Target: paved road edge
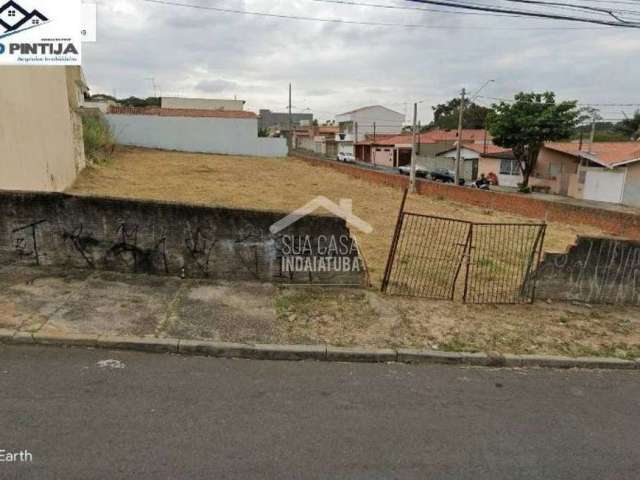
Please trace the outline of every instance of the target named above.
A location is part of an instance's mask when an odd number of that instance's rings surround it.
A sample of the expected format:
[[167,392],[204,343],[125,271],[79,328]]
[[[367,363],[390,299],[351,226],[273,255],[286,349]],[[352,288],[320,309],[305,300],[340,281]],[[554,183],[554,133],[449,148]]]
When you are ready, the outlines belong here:
[[307,360],[380,363],[393,362],[412,364],[441,364],[515,368],[538,367],[566,369],[571,368],[600,369],[640,369],[640,359],[630,360],[602,357],[574,357],[531,355],[495,355],[479,353],[451,352],[409,349],[369,349],[357,347],[341,347],[322,345],[285,345],[247,344],[161,338],[104,336],[96,335],[31,333],[0,329],[0,343],[14,345],[42,345],[130,350],[161,353],[171,353],[217,357],[222,358],[238,358],[268,360]]

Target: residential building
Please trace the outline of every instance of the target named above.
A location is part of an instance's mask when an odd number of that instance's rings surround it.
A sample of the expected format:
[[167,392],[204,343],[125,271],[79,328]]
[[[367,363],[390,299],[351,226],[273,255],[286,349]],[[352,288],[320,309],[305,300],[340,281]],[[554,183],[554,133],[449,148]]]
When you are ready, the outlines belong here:
[[[437,154],[457,145],[458,139],[458,131],[446,129],[433,129],[418,135],[417,141],[419,145],[419,154],[418,162],[426,167],[430,166],[433,162]],[[463,129],[461,137],[464,144],[492,144],[492,138],[490,134],[484,129]]]
[[335,134],[339,131],[337,126],[311,126],[307,127],[295,127],[293,134],[293,142],[294,148],[311,151],[323,155],[333,157],[338,156],[337,143],[335,140]]
[[[409,164],[413,147],[413,136],[409,133],[397,135],[380,134],[376,132],[375,139],[372,134],[366,134],[364,139],[357,142],[354,154],[359,161],[380,165],[395,167]],[[417,153],[416,163],[430,170],[447,167],[450,162],[442,158],[437,158],[437,155],[452,148],[457,142],[457,131],[435,129],[416,135]],[[465,129],[462,133],[463,143],[467,144],[484,146],[485,144],[491,146],[491,136],[484,130]]]
[[402,135],[380,135],[376,134],[375,140],[371,134],[364,139],[358,142],[354,147],[355,150],[354,155],[358,161],[374,165],[395,168],[410,164],[412,147],[410,136]]
[[281,138],[268,138],[258,137],[258,119],[256,113],[247,111],[182,109],[118,107],[111,107],[106,117],[118,143],[128,145],[179,151],[239,155],[274,157],[286,156],[288,151],[286,139]]
[[[278,133],[287,132],[289,129],[289,125],[290,117],[288,112],[273,112],[267,109],[260,109],[258,117],[258,127],[261,129],[267,129]],[[313,113],[291,113],[291,125],[295,127],[303,125],[310,126],[313,122]]]
[[336,140],[339,144],[338,149],[343,152],[355,154],[354,143],[365,140],[370,136],[374,142],[379,134],[400,134],[405,118],[403,114],[399,113],[380,105],[374,105],[360,108],[337,115],[335,119],[339,127],[339,132],[336,136]]
[[246,100],[228,99],[191,98],[188,97],[161,97],[161,108],[168,109],[182,109],[205,110],[216,110],[243,111]]
[[634,206],[640,206],[640,142],[596,142],[590,146],[572,142],[548,143],[541,149],[536,166],[530,179],[530,185],[539,188],[546,188],[551,193],[582,199],[624,204]]
[[69,187],[86,164],[84,152],[81,117],[79,111],[88,88],[80,67],[32,66],[3,66],[0,70],[0,153],[0,190],[61,191]]
[[[522,176],[516,160],[511,149],[507,149],[490,144],[481,144],[469,143],[462,146],[460,151],[462,167],[461,176],[467,181],[475,181],[483,174],[497,179],[499,186],[517,187],[522,181]],[[449,170],[455,170],[457,155],[457,145],[441,152],[436,155],[433,168],[445,168]]]

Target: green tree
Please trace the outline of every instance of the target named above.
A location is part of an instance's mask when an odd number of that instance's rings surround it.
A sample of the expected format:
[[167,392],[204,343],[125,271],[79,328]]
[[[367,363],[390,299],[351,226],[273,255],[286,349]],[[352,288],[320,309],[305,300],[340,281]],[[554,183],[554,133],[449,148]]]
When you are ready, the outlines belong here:
[[493,143],[504,148],[511,148],[515,157],[518,161],[523,177],[522,190],[527,190],[530,176],[535,168],[540,150],[544,143],[550,141],[557,141],[570,138],[575,131],[576,126],[583,118],[576,107],[577,101],[556,102],[554,92],[534,93],[528,93],[522,92],[515,95],[513,103],[501,102],[492,106],[494,110],[487,116],[488,128],[493,138]]
[[[432,107],[433,111],[434,119],[430,126],[443,129],[456,129],[458,125],[459,109],[461,102],[460,98],[455,98],[445,103]],[[463,128],[470,129],[481,129],[485,128],[485,121],[487,116],[491,109],[478,105],[466,98],[465,103],[465,110],[463,118]]]
[[127,97],[129,98],[117,100],[119,103],[125,106],[132,107],[160,107],[161,103],[160,98],[156,97],[148,97],[144,99],[136,97]]
[[622,135],[627,139],[632,140],[636,140],[640,139],[640,110],[636,110],[632,118],[627,118],[619,122],[614,126],[614,130]]

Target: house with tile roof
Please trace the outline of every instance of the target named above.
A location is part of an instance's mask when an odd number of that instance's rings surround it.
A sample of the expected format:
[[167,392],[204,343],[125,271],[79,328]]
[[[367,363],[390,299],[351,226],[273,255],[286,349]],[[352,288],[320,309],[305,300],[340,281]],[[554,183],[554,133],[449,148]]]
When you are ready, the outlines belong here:
[[[467,181],[475,181],[483,174],[489,178],[495,178],[498,185],[515,187],[522,182],[522,176],[518,164],[511,150],[491,144],[465,143],[461,149],[461,159],[463,167],[461,173],[462,177]],[[436,154],[435,167],[454,171],[457,154],[457,145]]]
[[572,142],[554,142],[547,144],[541,149],[536,167],[530,179],[531,186],[547,188],[551,193],[582,199],[618,203],[640,207],[640,142],[598,142],[588,145]]
[[[378,133],[374,135],[370,133],[357,143],[355,149],[355,155],[358,160],[367,163],[395,167],[403,166],[410,163],[412,148],[412,136],[409,132],[397,135],[387,135]],[[437,155],[452,148],[457,144],[458,136],[457,130],[434,129],[416,135],[417,151],[417,163],[429,170],[440,168],[437,163],[450,163],[442,158],[438,159]],[[461,136],[464,145],[492,145],[492,138],[486,130],[464,129]]]

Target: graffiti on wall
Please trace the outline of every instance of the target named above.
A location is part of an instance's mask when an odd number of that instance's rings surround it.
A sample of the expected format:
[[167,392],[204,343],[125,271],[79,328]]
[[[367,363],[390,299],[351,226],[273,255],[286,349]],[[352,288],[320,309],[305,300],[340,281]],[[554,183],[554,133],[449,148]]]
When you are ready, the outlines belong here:
[[[7,212],[0,217],[0,263],[40,266],[60,266],[135,273],[174,275],[186,278],[213,278],[235,280],[286,281],[284,277],[274,275],[278,254],[278,240],[269,228],[282,216],[278,212],[240,210],[122,199],[83,197],[54,193],[0,192],[0,211]],[[344,220],[318,216],[302,220],[291,227],[293,232],[304,232],[314,239],[320,236],[349,236]],[[343,282],[333,272],[295,277],[294,283]],[[343,284],[356,284],[362,276],[360,272],[346,272]]]
[[32,260],[36,265],[40,265],[40,256],[38,248],[37,232],[39,227],[46,222],[46,218],[26,225],[20,226],[12,230],[12,240],[17,256],[21,259]]
[[577,243],[564,254],[547,253],[537,272],[540,298],[583,301],[589,303],[612,303],[640,305],[640,242],[611,238],[579,237]]

